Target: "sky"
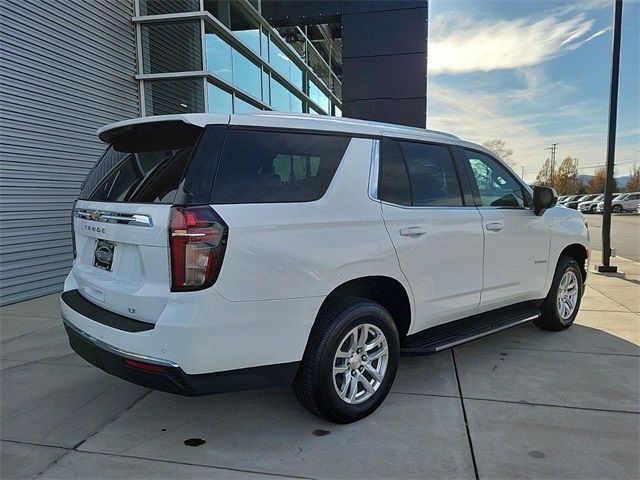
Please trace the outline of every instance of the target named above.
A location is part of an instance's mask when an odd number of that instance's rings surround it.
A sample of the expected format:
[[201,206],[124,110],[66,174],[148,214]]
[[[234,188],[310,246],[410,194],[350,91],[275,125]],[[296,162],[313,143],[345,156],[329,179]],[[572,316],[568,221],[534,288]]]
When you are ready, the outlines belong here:
[[[515,170],[529,182],[533,181],[549,153],[546,148],[557,142],[557,162],[568,156],[578,158],[579,174],[593,174],[595,167],[604,165],[606,154],[614,0],[430,0],[427,90],[427,128],[446,131],[478,143],[497,138],[503,139],[514,152]],[[640,166],[640,0],[624,0],[616,148],[616,176],[628,175],[634,164]]]

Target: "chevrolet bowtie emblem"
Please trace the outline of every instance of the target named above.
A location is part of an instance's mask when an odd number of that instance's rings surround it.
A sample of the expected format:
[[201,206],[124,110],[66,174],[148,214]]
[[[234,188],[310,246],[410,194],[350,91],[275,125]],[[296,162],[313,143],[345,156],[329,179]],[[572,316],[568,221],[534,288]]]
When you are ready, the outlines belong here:
[[100,212],[96,211],[92,211],[94,212],[91,212],[90,217],[91,220],[96,221],[100,218]]

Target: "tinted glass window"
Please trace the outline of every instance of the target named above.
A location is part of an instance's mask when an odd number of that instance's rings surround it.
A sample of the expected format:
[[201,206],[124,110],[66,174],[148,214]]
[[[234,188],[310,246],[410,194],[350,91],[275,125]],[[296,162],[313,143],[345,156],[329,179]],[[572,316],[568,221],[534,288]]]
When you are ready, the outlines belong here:
[[483,207],[484,206],[508,207],[521,208],[527,206],[527,201],[521,184],[517,182],[504,166],[495,160],[484,154],[470,150],[464,149],[465,153],[473,172]]
[[268,131],[230,130],[227,135],[214,186],[212,203],[255,203],[278,202],[297,202],[317,200],[323,196],[331,181],[350,140],[348,137],[324,135]]
[[424,144],[412,142],[399,142],[406,162],[411,186],[413,206],[463,206],[462,199],[457,176],[449,148],[445,146]]
[[144,73],[157,73],[202,70],[201,33],[199,21],[153,24],[141,24],[142,53],[142,60]]
[[114,138],[114,144],[110,146],[89,174],[82,187],[79,198],[84,200],[112,202],[159,203],[173,203],[178,189],[201,130],[188,127],[184,129],[176,128],[167,125],[154,131],[152,126],[143,126]]
[[382,144],[381,159],[379,169],[378,197],[382,200],[401,205],[412,205],[410,184],[406,167],[400,147],[398,142],[383,137]]
[[382,159],[380,173],[379,194],[381,199],[402,205],[425,206],[459,206],[463,205],[458,179],[449,148],[445,146],[383,139]]

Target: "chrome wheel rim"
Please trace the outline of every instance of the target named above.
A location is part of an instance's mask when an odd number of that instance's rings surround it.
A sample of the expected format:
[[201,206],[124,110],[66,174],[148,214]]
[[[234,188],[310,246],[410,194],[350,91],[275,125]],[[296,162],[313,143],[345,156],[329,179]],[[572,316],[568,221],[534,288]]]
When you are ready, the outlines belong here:
[[333,385],[340,399],[349,404],[356,404],[361,403],[371,398],[379,388],[383,381],[387,370],[389,355],[388,342],[383,332],[373,324],[363,324],[354,328],[344,336],[335,354],[333,364]]
[[562,320],[568,320],[574,312],[576,308],[578,298],[579,288],[578,280],[576,274],[571,270],[564,272],[558,288],[557,303],[558,312]]

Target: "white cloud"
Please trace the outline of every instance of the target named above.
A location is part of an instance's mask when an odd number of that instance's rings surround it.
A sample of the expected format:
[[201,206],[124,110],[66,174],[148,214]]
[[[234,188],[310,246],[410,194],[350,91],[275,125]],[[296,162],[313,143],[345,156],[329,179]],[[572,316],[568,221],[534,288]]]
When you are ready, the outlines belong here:
[[578,48],[583,45],[604,34],[612,30],[612,27],[608,27],[604,28],[593,34],[586,39],[576,44],[574,44],[569,48],[573,49]]
[[506,69],[513,69],[535,65],[562,54],[566,50],[571,50],[604,33],[606,29],[593,35],[583,42],[577,41],[590,32],[594,22],[581,13],[567,19],[562,19],[555,15],[540,19],[519,18],[514,20],[497,20],[493,19],[479,20],[448,13],[444,15],[436,16],[431,25],[428,64],[429,74],[483,72]]
[[[526,87],[497,93],[479,88],[458,88],[446,85],[438,80],[429,80],[428,128],[449,132],[457,135],[466,140],[482,143],[487,140],[497,138],[505,140],[508,147],[514,150],[515,170],[519,174],[524,166],[526,181],[532,181],[549,153],[544,149],[553,143],[559,143],[558,157],[559,161],[568,155],[580,158],[581,173],[589,174],[593,172],[591,166],[604,164],[606,145],[606,112],[587,100],[578,104],[568,102],[562,99],[574,89],[562,82],[549,82],[539,70],[521,72],[527,82]],[[627,161],[616,168],[621,175],[627,174],[629,159],[637,159],[637,152],[640,147],[637,127],[634,131],[618,132],[617,161]],[[572,127],[553,135],[540,133],[551,122],[564,123]]]

